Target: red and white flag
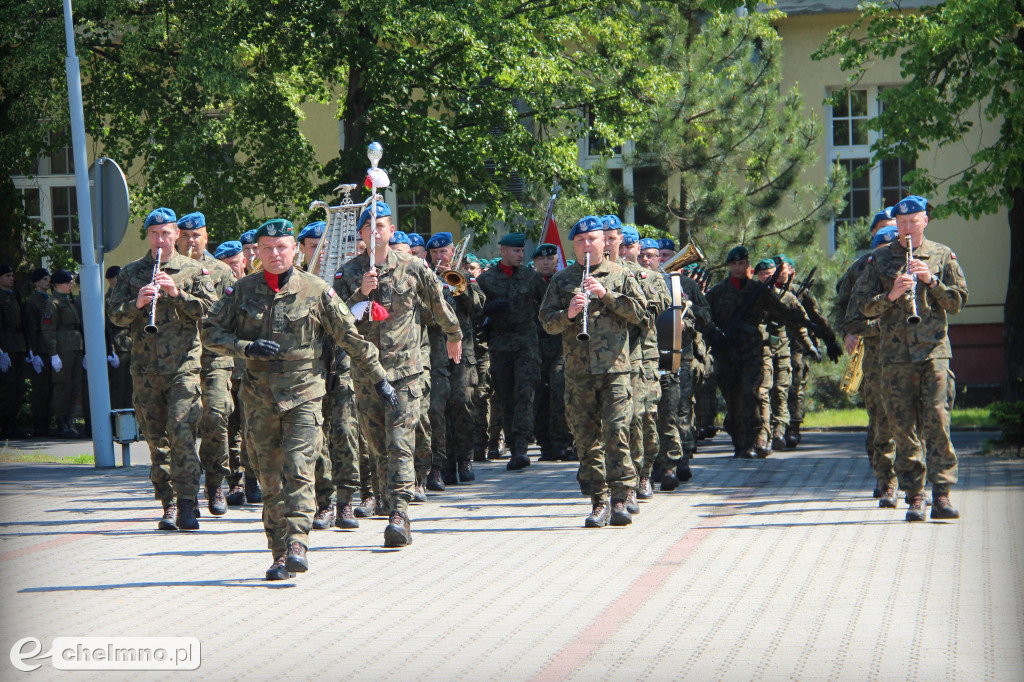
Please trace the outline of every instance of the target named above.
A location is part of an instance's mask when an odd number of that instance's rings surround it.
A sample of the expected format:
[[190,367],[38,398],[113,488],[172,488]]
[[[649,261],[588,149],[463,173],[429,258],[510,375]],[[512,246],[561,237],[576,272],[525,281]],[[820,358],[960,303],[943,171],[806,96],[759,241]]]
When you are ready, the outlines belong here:
[[558,254],[558,260],[556,266],[556,271],[560,270],[566,267],[566,260],[559,232],[553,215],[551,215],[541,234],[540,240],[540,244],[548,243],[556,246]]

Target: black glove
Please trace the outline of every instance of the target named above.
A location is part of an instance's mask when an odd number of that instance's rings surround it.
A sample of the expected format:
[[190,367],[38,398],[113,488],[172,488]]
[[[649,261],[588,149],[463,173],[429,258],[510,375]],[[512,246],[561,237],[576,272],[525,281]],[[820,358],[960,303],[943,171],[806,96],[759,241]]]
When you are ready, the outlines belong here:
[[816,360],[814,361],[820,362],[822,359],[821,353],[817,345],[813,344],[809,346],[808,353]]
[[834,339],[830,341],[826,341],[826,348],[829,359],[834,363],[838,363],[843,354],[843,347]]
[[258,358],[269,358],[278,354],[280,350],[280,345],[276,342],[264,339],[257,339],[246,346],[244,353],[247,357]]
[[704,333],[704,334],[709,344],[714,348],[725,348],[731,343],[725,333],[719,327],[712,327]]
[[484,315],[492,316],[497,315],[505,315],[511,312],[512,308],[512,305],[510,301],[506,299],[498,299],[484,304],[482,311]]
[[808,320],[807,327],[808,331],[814,336],[820,338],[824,338],[824,334],[822,328],[817,324]]
[[399,408],[399,400],[396,392],[390,383],[385,379],[374,385],[375,390],[378,395],[385,404],[396,410]]

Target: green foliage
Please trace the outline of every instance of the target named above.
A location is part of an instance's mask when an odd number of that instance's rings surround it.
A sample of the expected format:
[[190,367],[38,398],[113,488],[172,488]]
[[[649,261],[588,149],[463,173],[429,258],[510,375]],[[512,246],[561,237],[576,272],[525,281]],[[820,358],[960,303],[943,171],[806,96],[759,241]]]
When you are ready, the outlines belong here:
[[1024,446],[1024,400],[1014,402],[1001,402],[993,403],[990,407],[990,418],[995,421],[1002,430],[1001,444]]

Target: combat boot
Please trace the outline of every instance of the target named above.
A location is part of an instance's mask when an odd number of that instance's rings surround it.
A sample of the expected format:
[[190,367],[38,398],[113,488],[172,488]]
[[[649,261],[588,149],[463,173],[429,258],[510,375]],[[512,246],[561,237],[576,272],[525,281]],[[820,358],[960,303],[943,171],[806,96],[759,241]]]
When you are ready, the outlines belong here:
[[286,557],[283,555],[276,558],[271,566],[266,573],[266,580],[271,581],[287,580],[288,579],[294,577],[294,574],[289,572],[286,567]]
[[406,546],[412,544],[411,531],[411,525],[408,516],[401,512],[396,510],[389,515],[389,522],[385,529],[384,534],[385,541],[384,546],[389,548]]
[[959,511],[951,505],[948,493],[933,492],[933,504],[930,515],[933,520],[956,519],[960,517]]
[[458,462],[457,467],[457,472],[459,483],[466,484],[475,481],[475,473],[473,469],[472,462],[468,460]]
[[479,445],[474,445],[474,451],[473,460],[477,462],[483,462],[487,461],[487,452],[486,447]]
[[227,504],[221,484],[214,487],[206,486],[206,493],[208,501],[208,509],[211,515],[218,516],[226,514],[227,510]]
[[891,485],[887,485],[880,493],[878,505],[881,508],[897,508],[897,495],[895,487]]
[[663,474],[661,478],[661,492],[670,492],[676,489],[680,483],[674,469],[668,468]]
[[366,495],[362,496],[360,505],[354,510],[355,516],[361,518],[369,518],[374,516],[376,507],[376,498],[372,495]]
[[560,460],[563,461],[578,461],[578,455],[575,446],[565,448],[561,451]]
[[[447,462],[441,471],[441,476],[442,480],[445,485],[456,485],[459,483],[455,462]],[[428,485],[428,490],[430,489]]]
[[195,518],[199,519],[201,517],[200,504],[199,506],[198,495],[193,501],[193,509]]
[[192,499],[179,499],[177,506],[177,511],[175,524],[179,530],[199,530],[199,523],[196,513],[196,502]]
[[736,456],[743,459],[757,459],[759,455],[754,447],[749,447],[737,451],[738,454]]
[[551,461],[559,461],[559,456],[555,449],[550,446],[546,446],[541,448],[541,453],[537,461],[542,461],[546,462]]
[[233,485],[225,498],[226,504],[229,506],[242,506],[245,502],[245,490],[244,486],[240,484]]
[[924,502],[924,495],[920,492],[908,497],[910,497],[910,507],[906,515],[906,520],[909,522],[925,520],[925,512],[926,506]]
[[775,450],[781,450],[786,449],[787,445],[783,435],[777,434],[773,436],[771,443],[771,447]]
[[312,530],[324,530],[329,528],[334,524],[336,513],[334,503],[330,503],[326,506],[318,509],[313,520],[312,525]]
[[796,445],[800,445],[802,441],[802,436],[799,422],[791,425],[796,444]]
[[603,502],[594,503],[592,507],[592,511],[585,521],[585,528],[596,528],[608,526],[609,521],[610,511],[608,502]]
[[799,443],[794,427],[791,425],[787,427],[784,435],[784,439],[786,448],[791,449],[796,448]]
[[177,505],[172,503],[165,503],[163,509],[163,516],[158,525],[158,530],[169,531],[175,531],[179,529],[176,524],[177,510]]
[[414,487],[413,503],[425,503],[428,499],[425,487],[425,479],[418,479]]
[[383,497],[377,498],[374,514],[375,517],[388,518],[390,517],[390,509],[386,501]]
[[507,465],[507,470],[511,471],[523,469],[529,467],[531,462],[526,453],[527,449],[525,445],[521,444],[513,445],[513,453]]
[[337,514],[335,520],[335,527],[342,529],[355,529],[359,527],[359,523],[355,516],[353,506],[350,502],[338,506]]
[[692,472],[689,463],[689,458],[684,456],[678,460],[676,467],[675,475],[679,483],[689,482],[692,478]]
[[441,472],[437,467],[432,467],[427,476],[426,481],[426,490],[437,492],[444,491],[446,487],[446,482],[443,480]]
[[772,453],[772,447],[770,443],[768,444],[755,446],[754,451],[756,458],[763,459],[769,457]]
[[262,503],[262,494],[257,477],[246,475],[244,480],[245,492],[245,499],[248,504],[258,504]]
[[626,505],[626,500],[619,498],[613,498],[611,501],[610,524],[614,526],[625,526],[632,523],[632,517]]
[[876,482],[876,485],[873,491],[873,496],[876,500],[881,497],[884,490],[881,482]]
[[717,429],[712,426],[706,426],[701,428],[700,435],[702,440],[713,439],[717,433]]
[[298,541],[294,541],[289,544],[289,552],[285,561],[285,568],[291,573],[300,573],[308,570],[307,547]]
[[[637,514],[641,511],[638,502],[636,489],[630,489],[625,500],[625,509],[631,514]],[[614,506],[613,508],[613,514],[614,512]]]
[[651,482],[651,478],[647,477],[641,477],[636,494],[637,498],[645,500],[653,498],[653,488]]

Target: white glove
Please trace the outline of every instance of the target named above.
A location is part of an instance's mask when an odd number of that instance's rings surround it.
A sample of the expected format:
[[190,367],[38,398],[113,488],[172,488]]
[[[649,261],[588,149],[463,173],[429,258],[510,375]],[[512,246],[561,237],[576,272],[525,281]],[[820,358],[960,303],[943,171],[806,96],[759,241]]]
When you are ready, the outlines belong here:
[[41,358],[30,351],[25,361],[31,364],[36,374],[42,374],[43,363]]
[[51,358],[51,366],[55,372],[60,372],[62,368],[62,363],[59,355],[52,355]]
[[0,351],[0,371],[5,373],[9,370],[11,366],[11,362],[10,357],[6,352]]
[[108,363],[111,367],[115,369],[119,367],[119,359],[115,353],[111,353],[107,358]]

